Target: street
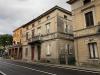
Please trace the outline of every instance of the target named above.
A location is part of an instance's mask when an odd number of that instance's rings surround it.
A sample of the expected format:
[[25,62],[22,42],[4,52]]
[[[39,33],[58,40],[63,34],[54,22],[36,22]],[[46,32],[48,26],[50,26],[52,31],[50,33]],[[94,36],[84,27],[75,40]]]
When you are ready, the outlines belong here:
[[51,67],[35,64],[31,64],[19,62],[17,62],[9,60],[0,60],[0,72],[4,73],[2,74],[5,75],[100,75],[100,74],[96,73],[92,73],[88,72],[80,71],[68,69],[59,68],[55,67]]

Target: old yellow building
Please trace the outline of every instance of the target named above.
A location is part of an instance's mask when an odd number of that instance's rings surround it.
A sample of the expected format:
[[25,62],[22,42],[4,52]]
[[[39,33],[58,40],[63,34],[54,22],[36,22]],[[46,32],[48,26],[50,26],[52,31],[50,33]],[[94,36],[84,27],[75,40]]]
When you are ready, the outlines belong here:
[[20,27],[16,29],[13,31],[13,42],[16,44],[20,44],[21,43],[22,33],[22,28]]
[[22,36],[23,53],[23,60],[28,61],[39,61],[43,62],[58,63],[68,64],[68,57],[74,57],[73,38],[72,27],[72,23],[71,25],[72,21],[70,20],[72,20],[71,16],[72,16],[71,12],[64,9],[60,7],[56,6],[52,8],[39,16],[33,20],[26,24],[22,26],[22,30],[23,38]]
[[17,59],[22,59],[22,47],[21,43],[22,35],[22,28],[20,27],[16,29],[13,31],[13,43],[12,48],[9,49],[9,55],[14,58]]
[[75,54],[76,60],[78,65],[91,64],[100,64],[100,0],[69,0],[67,3],[71,4],[73,16],[72,15],[73,21],[73,26],[74,34],[74,38]]

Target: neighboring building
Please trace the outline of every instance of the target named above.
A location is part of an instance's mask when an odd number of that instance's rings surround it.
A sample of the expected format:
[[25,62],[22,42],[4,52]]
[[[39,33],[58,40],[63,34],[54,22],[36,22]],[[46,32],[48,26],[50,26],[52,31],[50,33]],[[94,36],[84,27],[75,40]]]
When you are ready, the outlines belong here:
[[68,3],[72,5],[73,21],[74,39],[75,37],[74,41],[75,51],[76,60],[78,65],[91,64],[100,64],[100,0],[70,0],[66,3]]
[[11,48],[9,48],[9,54],[10,56],[15,58],[16,59],[22,59],[22,47],[21,43],[22,35],[22,28],[20,27],[16,29],[13,31],[13,44]]
[[72,16],[71,12],[68,11],[60,7],[56,6],[52,8],[46,12],[41,15],[30,22],[22,26],[22,31],[23,37],[22,37],[23,53],[23,60],[28,61],[38,61],[45,62],[56,63],[60,63],[67,64],[68,62],[68,57],[73,56],[74,56],[74,49],[73,45],[74,45],[72,29],[72,23],[71,25],[72,21],[71,22],[72,18],[71,16]]

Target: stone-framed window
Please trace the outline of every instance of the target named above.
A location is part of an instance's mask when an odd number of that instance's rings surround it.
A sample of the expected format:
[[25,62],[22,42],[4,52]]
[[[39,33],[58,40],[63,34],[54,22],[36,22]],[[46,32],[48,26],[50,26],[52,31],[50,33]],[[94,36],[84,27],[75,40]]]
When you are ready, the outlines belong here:
[[38,27],[37,30],[38,35],[42,34],[41,33],[41,27]]
[[49,14],[47,17],[47,20],[51,19],[50,18]]
[[47,23],[46,26],[46,33],[50,33],[50,23]]
[[33,23],[32,26],[32,28],[36,25]]
[[26,26],[26,30],[30,29],[29,28],[29,26]]
[[92,43],[88,43],[88,47],[89,51],[90,59],[98,59],[100,57],[98,55],[97,44],[98,43],[94,42]]
[[26,40],[30,39],[29,38],[29,34],[30,33],[26,32]]
[[85,17],[86,27],[93,26],[94,25],[93,12],[94,11],[90,11],[86,13],[85,12]]
[[32,37],[34,37],[35,31],[36,30],[32,30]]
[[65,25],[65,33],[68,33],[68,25]]
[[49,56],[51,55],[50,48],[51,45],[49,43],[47,46],[47,50],[46,55]]
[[41,19],[37,21],[39,22],[37,23],[41,23]]
[[67,19],[67,16],[65,15],[64,14],[64,19],[68,20]]
[[69,44],[67,45],[68,51],[68,55],[74,54],[72,52],[73,49],[71,45]]

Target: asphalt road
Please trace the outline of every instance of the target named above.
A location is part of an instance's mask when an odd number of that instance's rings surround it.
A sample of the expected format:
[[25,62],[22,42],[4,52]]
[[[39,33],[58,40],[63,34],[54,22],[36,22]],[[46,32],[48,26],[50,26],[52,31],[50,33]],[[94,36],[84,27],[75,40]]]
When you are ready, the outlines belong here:
[[17,62],[9,60],[0,60],[0,72],[1,72],[5,75],[100,75],[99,73],[94,73],[81,71],[68,69],[54,67],[50,67],[37,64],[31,64],[19,62]]

